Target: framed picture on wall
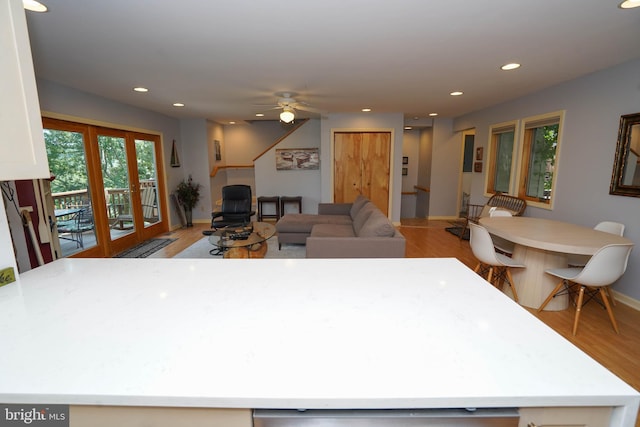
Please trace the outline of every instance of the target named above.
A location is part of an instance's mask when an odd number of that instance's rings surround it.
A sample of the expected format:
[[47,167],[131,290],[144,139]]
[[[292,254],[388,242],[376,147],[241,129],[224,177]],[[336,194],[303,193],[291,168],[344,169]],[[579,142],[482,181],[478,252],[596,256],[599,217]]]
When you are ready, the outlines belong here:
[[482,162],[475,162],[474,165],[474,172],[482,172]]
[[407,176],[408,174],[408,169],[407,167],[403,167],[402,170],[402,174],[403,176]]
[[218,140],[214,140],[215,154],[215,160],[219,161],[220,159],[221,161],[221,150],[220,141]]
[[177,149],[176,148],[176,144],[174,139],[173,141],[171,155],[171,159],[170,161],[171,167],[180,167],[180,162]]
[[479,147],[477,148],[476,149],[476,160],[482,161],[481,160],[483,159],[483,147]]
[[403,165],[407,165],[408,163],[408,157],[404,156],[402,162]]
[[319,170],[319,148],[291,148],[289,149],[276,149],[276,170]]

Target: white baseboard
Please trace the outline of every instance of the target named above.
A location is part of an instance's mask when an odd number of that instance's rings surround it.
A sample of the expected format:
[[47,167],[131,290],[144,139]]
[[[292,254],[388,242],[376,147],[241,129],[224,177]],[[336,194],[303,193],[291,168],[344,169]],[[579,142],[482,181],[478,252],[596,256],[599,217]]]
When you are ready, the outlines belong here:
[[623,294],[612,289],[611,290],[612,294],[616,301],[624,304],[636,310],[640,311],[640,301]]
[[457,216],[429,216],[428,219],[431,220],[440,220],[449,221],[461,219]]

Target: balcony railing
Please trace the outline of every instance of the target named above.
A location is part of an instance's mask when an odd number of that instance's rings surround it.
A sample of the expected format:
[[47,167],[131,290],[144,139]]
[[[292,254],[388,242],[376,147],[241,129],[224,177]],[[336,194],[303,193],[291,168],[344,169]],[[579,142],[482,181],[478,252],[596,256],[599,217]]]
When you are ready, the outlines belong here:
[[[107,188],[105,191],[105,197],[107,208],[107,214],[110,225],[117,219],[119,215],[131,213],[130,192],[129,188]],[[89,205],[90,197],[87,189],[83,189],[64,192],[54,193],[52,195],[54,203],[54,209],[66,209],[87,206]],[[140,185],[141,189],[151,187],[155,187],[155,180],[148,180],[146,181],[140,181]]]

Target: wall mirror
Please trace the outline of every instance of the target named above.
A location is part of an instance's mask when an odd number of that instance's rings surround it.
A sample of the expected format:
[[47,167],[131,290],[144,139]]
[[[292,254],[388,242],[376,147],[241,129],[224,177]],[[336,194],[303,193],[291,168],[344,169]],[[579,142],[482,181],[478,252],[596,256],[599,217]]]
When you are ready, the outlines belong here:
[[610,194],[629,196],[636,197],[640,197],[640,113],[635,113],[621,116],[614,164],[612,178],[610,188]]

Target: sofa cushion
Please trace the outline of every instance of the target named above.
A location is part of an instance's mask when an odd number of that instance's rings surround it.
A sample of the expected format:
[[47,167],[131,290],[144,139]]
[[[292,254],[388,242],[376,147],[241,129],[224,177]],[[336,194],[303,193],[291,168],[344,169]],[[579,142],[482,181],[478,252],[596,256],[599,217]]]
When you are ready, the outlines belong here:
[[365,223],[359,231],[358,237],[392,237],[395,235],[396,229],[388,218],[380,211],[376,209],[371,214]]
[[350,215],[353,220],[356,216],[362,207],[364,207],[367,203],[371,202],[368,199],[361,194],[359,194],[354,201],[351,207],[350,211]]
[[351,218],[347,215],[325,215],[303,214],[285,214],[276,224],[276,228],[278,232],[303,233],[311,233],[312,228],[316,224],[328,223],[333,224],[347,224],[351,226],[352,222]]
[[358,212],[356,216],[353,219],[353,229],[356,235],[358,235],[362,227],[365,223],[373,211],[377,209],[375,205],[371,202],[367,202]]
[[316,224],[313,228],[311,233],[311,237],[355,237],[354,231],[352,225],[342,224]]

